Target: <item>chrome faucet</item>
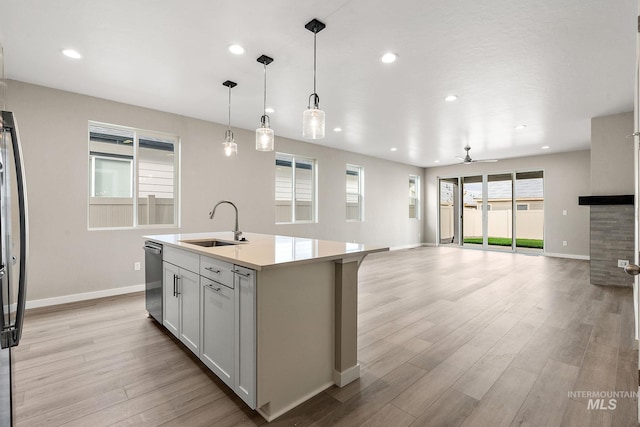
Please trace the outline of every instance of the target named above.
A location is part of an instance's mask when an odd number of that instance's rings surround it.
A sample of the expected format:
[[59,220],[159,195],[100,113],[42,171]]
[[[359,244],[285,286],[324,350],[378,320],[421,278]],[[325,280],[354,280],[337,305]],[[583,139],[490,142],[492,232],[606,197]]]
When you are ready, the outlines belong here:
[[223,203],[230,204],[235,210],[235,228],[233,232],[234,232],[234,241],[240,241],[241,239],[242,233],[239,229],[238,224],[238,210],[236,206],[233,202],[225,200],[222,200],[215,205],[213,209],[209,214],[210,219],[213,219],[216,209],[220,204],[225,204]]

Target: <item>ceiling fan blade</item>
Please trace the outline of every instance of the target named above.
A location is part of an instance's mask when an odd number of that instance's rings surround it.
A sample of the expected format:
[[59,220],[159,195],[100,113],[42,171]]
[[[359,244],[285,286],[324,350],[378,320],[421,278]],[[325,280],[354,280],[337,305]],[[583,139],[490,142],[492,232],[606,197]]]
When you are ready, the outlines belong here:
[[455,156],[455,158],[460,160],[462,161],[466,160],[464,158],[459,156]]
[[496,159],[487,159],[483,160],[473,160],[473,162],[480,162],[484,163],[495,162],[499,161]]

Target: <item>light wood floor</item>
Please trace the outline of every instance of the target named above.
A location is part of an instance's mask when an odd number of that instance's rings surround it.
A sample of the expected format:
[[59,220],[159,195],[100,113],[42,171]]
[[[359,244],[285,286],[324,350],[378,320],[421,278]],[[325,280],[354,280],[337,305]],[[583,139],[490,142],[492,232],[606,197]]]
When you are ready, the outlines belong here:
[[[278,426],[521,426],[635,426],[637,402],[635,398],[618,398],[615,410],[588,409],[588,398],[567,395],[572,391],[638,391],[637,347],[633,339],[633,305],[631,289],[590,286],[587,262],[482,251],[427,247],[368,256],[360,269],[359,356],[363,372],[359,380],[343,388],[333,387],[271,423]],[[139,425],[204,426],[263,425],[265,420],[249,409],[183,347],[146,316],[142,294],[28,311],[22,343],[15,351],[18,426],[60,425],[75,426]]]

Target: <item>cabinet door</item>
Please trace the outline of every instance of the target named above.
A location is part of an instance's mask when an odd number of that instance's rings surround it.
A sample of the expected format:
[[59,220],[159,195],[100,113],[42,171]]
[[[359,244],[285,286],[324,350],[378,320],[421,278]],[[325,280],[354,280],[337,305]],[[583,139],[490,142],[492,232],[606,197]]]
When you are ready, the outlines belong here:
[[180,269],[180,277],[178,282],[178,286],[180,295],[180,333],[179,338],[184,344],[196,354],[199,353],[200,315],[200,292],[199,275],[193,272],[184,269]]
[[180,273],[179,268],[172,264],[163,261],[163,325],[176,336],[179,337],[179,296],[177,293],[177,278]]
[[256,310],[255,303],[256,271],[242,267],[236,265],[233,269],[236,300],[236,348],[237,360],[234,390],[251,408],[255,410],[256,402],[256,323],[255,316]]
[[202,277],[202,335],[201,360],[220,378],[230,387],[234,387],[233,380],[235,365],[235,351],[234,340],[235,330],[234,326],[235,312],[235,298],[233,289]]

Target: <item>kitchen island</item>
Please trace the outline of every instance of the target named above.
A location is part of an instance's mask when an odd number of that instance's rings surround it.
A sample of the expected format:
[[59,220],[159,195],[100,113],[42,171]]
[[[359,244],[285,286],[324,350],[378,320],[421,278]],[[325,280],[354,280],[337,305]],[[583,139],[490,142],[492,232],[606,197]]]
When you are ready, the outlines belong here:
[[334,384],[341,387],[359,378],[359,365],[357,359],[357,269],[367,254],[388,250],[384,247],[295,237],[244,233],[245,241],[234,241],[234,232],[218,232],[145,236],[145,238],[163,245],[163,325],[173,333],[250,406],[270,421]]

